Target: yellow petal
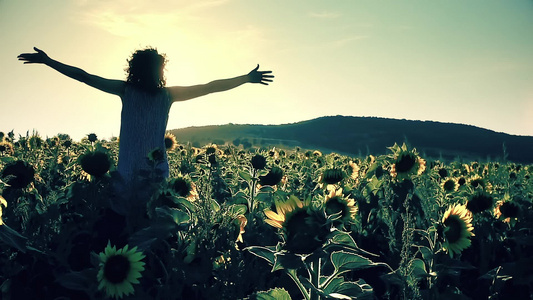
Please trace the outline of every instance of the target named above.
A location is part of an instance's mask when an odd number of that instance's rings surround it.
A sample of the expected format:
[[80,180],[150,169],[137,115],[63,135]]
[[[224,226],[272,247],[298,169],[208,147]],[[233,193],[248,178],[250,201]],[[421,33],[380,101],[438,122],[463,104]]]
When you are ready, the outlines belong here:
[[272,212],[274,211],[269,210],[265,210],[264,212],[267,217],[268,218],[275,221],[284,222],[285,220],[285,215],[283,214],[279,214]]
[[265,219],[265,222],[270,225],[277,228],[283,228],[282,223],[269,219]]

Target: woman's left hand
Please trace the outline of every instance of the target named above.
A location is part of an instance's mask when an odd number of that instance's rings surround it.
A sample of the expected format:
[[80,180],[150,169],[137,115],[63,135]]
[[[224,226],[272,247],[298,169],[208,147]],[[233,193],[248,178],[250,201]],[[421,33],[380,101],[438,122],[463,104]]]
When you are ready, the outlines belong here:
[[257,67],[248,73],[249,82],[254,83],[259,83],[264,85],[268,85],[268,83],[274,81],[270,78],[274,78],[274,76],[272,75],[265,75],[273,72],[271,71],[258,71],[259,67],[258,63]]

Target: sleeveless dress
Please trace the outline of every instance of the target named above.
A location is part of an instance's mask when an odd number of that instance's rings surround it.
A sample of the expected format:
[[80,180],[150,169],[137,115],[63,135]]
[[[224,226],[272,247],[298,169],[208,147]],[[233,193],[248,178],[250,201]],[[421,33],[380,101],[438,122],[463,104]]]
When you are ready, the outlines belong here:
[[147,157],[148,153],[157,148],[163,151],[164,155],[164,160],[155,167],[164,172],[165,177],[169,177],[169,168],[164,139],[170,107],[172,103],[169,93],[165,88],[153,93],[146,92],[132,86],[128,85],[122,98],[121,125],[120,129],[119,152],[117,171],[126,182],[133,182],[140,170],[150,170],[149,161]]

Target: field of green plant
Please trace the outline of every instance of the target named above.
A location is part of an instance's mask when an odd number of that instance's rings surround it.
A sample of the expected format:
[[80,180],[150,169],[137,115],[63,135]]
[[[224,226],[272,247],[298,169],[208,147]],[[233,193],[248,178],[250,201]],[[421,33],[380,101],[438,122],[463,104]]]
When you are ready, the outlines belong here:
[[[530,299],[533,289],[533,166],[504,162],[441,162],[422,157],[410,146],[391,145],[388,156],[349,157],[333,153],[325,155],[316,150],[264,148],[247,150],[233,146],[209,145],[199,148],[177,143],[170,134],[166,136],[167,149],[154,149],[146,158],[147,169],[134,184],[125,185],[115,170],[118,153],[118,140],[104,141],[91,134],[79,142],[72,141],[66,134],[44,139],[35,133],[17,137],[11,133],[0,135],[0,288],[3,299],[297,299]],[[170,164],[170,177],[165,179],[154,165],[164,157],[165,150]]]

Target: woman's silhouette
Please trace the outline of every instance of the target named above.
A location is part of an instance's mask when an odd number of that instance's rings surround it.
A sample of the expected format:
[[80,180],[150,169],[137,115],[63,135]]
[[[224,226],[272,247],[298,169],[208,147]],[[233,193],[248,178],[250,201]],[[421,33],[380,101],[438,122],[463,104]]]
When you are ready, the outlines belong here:
[[[274,76],[270,75],[271,71],[258,71],[259,65],[247,74],[233,78],[216,80],[206,84],[182,87],[181,86],[165,87],[164,67],[167,59],[155,49],[148,48],[134,52],[128,61],[127,74],[127,80],[111,80],[90,74],[79,68],[67,65],[50,58],[44,51],[34,47],[35,53],[23,53],[17,57],[26,64],[37,63],[45,64],[63,74],[105,92],[119,96],[122,102],[119,156],[117,169],[119,173],[126,182],[133,182],[140,170],[148,168],[147,159],[147,154],[157,148],[165,150],[164,138],[170,107],[175,101],[184,101],[212,93],[229,90],[248,82],[268,85]],[[165,154],[164,159],[156,166],[167,178],[169,173],[168,161]]]

